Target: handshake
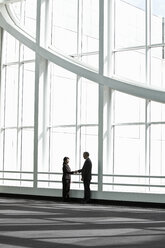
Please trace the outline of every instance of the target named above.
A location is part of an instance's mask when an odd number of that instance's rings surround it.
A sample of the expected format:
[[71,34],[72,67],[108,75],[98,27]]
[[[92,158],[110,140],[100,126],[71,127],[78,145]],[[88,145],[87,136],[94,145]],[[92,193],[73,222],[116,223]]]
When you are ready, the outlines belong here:
[[77,170],[75,171],[73,171],[74,176],[75,175],[79,173],[79,171]]

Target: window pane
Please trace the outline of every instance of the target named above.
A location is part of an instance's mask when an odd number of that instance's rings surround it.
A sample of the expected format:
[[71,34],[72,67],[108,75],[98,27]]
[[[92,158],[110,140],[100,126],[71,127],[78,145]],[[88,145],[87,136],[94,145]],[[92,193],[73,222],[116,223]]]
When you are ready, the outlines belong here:
[[52,65],[50,75],[51,80],[50,84],[51,104],[51,115],[52,125],[58,125],[75,124],[76,120],[76,76],[73,74],[61,68]]
[[21,3],[19,2],[14,2],[16,3],[11,3],[10,7],[11,7],[13,12],[15,16],[18,20],[20,23],[21,19]]
[[157,122],[164,121],[165,121],[165,104],[163,104],[155,102],[152,101],[151,104],[151,121],[154,122],[159,121]]
[[5,126],[5,113],[6,97],[5,93],[6,91],[6,68],[4,67],[1,71],[1,83],[0,98],[0,126],[1,128]]
[[17,164],[16,158],[17,152],[17,131],[15,130],[6,130],[5,133],[5,139],[4,156],[4,170],[9,170],[14,171],[18,169]]
[[139,82],[144,83],[145,81],[145,55],[144,50],[139,50],[135,51],[130,51],[116,52],[115,55],[115,75],[125,78],[125,79]]
[[129,1],[129,5],[126,1],[122,1],[118,0],[120,1],[115,1],[115,48],[124,47],[137,46],[146,44],[145,43],[145,19],[144,2],[140,1]]
[[[153,176],[165,176],[165,166],[164,168],[165,160],[165,155],[164,151],[165,147],[165,125],[152,125],[151,128],[151,142],[150,161],[150,175]],[[154,178],[150,178],[150,184],[164,185],[165,183],[165,179]],[[165,192],[165,189],[163,188],[151,188],[150,191],[159,193],[161,192]]]
[[80,167],[81,169],[84,163],[83,154],[83,152],[88,151],[90,155],[90,158],[92,162],[92,173],[98,173],[98,127],[81,127],[81,155],[80,153],[81,159],[81,167]]
[[6,32],[4,32],[3,47],[3,64],[9,63],[12,62],[18,62],[19,50],[19,43],[16,39]]
[[81,113],[80,114],[80,123],[85,124],[97,124],[98,122],[98,84],[97,84],[85,79],[81,79],[83,80],[79,82],[79,91],[80,109]]
[[17,126],[17,118],[18,110],[17,112],[18,104],[18,67],[17,65],[13,66],[15,65],[6,67],[6,91],[5,114],[5,126]]
[[27,47],[23,45],[22,46],[23,60],[23,61],[30,60],[34,60],[35,59],[35,55],[34,51],[33,51]]
[[129,95],[115,91],[114,96],[115,101],[114,112],[114,119],[115,123],[119,123],[138,122],[144,122],[145,118],[145,101],[142,99]]
[[77,2],[79,1],[73,0],[69,0],[71,1],[65,0],[53,0],[52,3],[52,32],[52,45],[59,50],[60,50],[64,53],[69,54],[67,55],[76,54],[77,52]]
[[34,69],[35,71],[34,65],[35,67],[34,63],[26,63],[28,64],[24,64],[23,71],[23,80],[22,85],[23,83],[23,88],[22,93],[23,91],[22,100],[22,121],[22,125],[25,126],[33,126],[34,124],[34,92],[35,78]]
[[84,56],[83,54],[81,61],[82,59],[82,62],[91,66],[96,69],[98,69],[99,59],[99,54],[98,53],[94,54],[89,54]]
[[75,170],[76,165],[75,164],[75,128],[69,128],[65,127],[67,128],[53,128],[51,132],[50,143],[50,171],[62,173],[62,170],[63,158],[66,156],[70,158],[70,164],[71,170]]
[[165,37],[165,29],[163,28],[163,24],[164,20],[163,19],[165,16],[165,4],[164,0],[151,0],[151,9],[152,7],[151,14],[151,42],[154,43],[161,43],[165,42],[163,41]]
[[74,0],[69,1],[65,0],[57,1],[59,0],[52,0],[52,15],[51,40],[51,44],[55,49],[59,50],[63,53],[70,55],[74,58],[84,62],[94,67],[98,67],[99,37],[98,39],[99,33],[99,1],[94,0],[82,1],[81,2]]
[[22,161],[21,170],[24,171],[33,171],[33,142],[34,144],[33,139],[34,139],[33,130],[28,129],[24,129],[22,132]]
[[35,37],[36,29],[36,23],[37,5],[37,0],[25,0],[18,3],[11,3],[10,5],[10,9],[12,13],[13,11],[13,15],[16,20],[16,24],[18,23],[20,28],[20,26],[23,27],[26,32],[34,37]]
[[[114,177],[110,177],[112,178],[107,177],[103,180],[106,182],[116,183],[123,184],[144,184],[146,180],[143,178],[137,178],[141,175],[145,175],[145,154],[144,150],[145,146],[145,130],[144,126],[126,126],[122,127],[115,127],[114,134],[114,157],[113,159],[114,163],[114,167],[113,171],[115,175],[134,175],[138,177],[119,177],[121,176]],[[110,190],[136,192],[145,192],[147,188],[135,186],[108,186],[104,185],[104,190]]]
[[37,0],[26,0],[24,8],[25,17],[24,18],[24,23],[25,29],[27,29],[31,35],[35,36],[36,28],[36,21],[37,5]]
[[83,1],[83,14],[82,33],[83,33],[82,40],[82,52],[88,53],[87,52],[99,51],[99,1],[97,0],[89,0],[87,1]]
[[152,48],[151,51],[151,84],[155,86],[165,88],[165,64],[164,57],[165,59],[164,47],[159,47],[161,48]]
[[3,170],[3,163],[4,149],[4,131],[0,131],[0,170]]
[[145,9],[145,0],[121,0],[133,6],[143,10]]
[[145,155],[144,151],[145,145],[145,139],[144,126],[123,126],[118,127],[115,127],[114,140],[115,144],[114,145],[114,173],[116,174],[143,175],[145,174]]

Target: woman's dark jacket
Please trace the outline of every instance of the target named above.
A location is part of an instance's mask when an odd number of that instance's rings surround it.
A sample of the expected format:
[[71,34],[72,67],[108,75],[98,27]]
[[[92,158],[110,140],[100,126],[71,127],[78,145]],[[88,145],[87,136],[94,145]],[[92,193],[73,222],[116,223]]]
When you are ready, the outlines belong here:
[[71,174],[75,173],[72,171],[71,170],[68,164],[63,164],[63,175],[62,179],[65,180],[71,180]]

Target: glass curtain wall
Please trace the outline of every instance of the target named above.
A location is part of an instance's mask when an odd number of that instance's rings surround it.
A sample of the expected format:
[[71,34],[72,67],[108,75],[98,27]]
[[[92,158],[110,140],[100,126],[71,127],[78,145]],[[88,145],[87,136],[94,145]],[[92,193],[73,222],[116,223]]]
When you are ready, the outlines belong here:
[[99,0],[87,0],[89,1],[81,0],[69,0],[71,1],[63,0],[60,1],[56,0],[52,0],[51,3],[52,10],[51,13],[51,42],[50,44],[52,48],[60,52],[87,64],[92,67],[98,69],[99,36]]
[[0,167],[2,180],[0,181],[1,185],[24,186],[29,187],[33,187],[33,147],[34,125],[34,93],[35,77],[34,54],[30,50],[31,60],[27,60],[25,55],[29,53],[29,49],[16,40],[6,32],[4,32],[3,39],[2,69],[1,96],[1,130],[0,135],[1,139],[0,160]]
[[[39,187],[61,188],[62,161],[65,156],[70,157],[70,166],[73,171],[83,167],[84,160],[82,154],[85,150],[89,151],[93,164],[93,173],[97,174],[98,170],[98,85],[86,79],[68,71],[48,61],[47,69],[48,73],[46,86],[46,97],[45,90],[41,90],[40,103],[41,113],[44,106],[45,100],[47,105],[46,122],[46,132],[44,137],[40,140],[39,149],[40,158],[39,167]],[[51,21],[50,19],[51,27],[50,38],[48,45],[51,49],[60,52],[65,55],[81,61],[85,60],[89,64],[93,67],[98,67],[98,61],[98,1],[88,1],[90,7],[87,11],[86,1],[71,1],[61,0],[63,1],[52,0],[50,3]],[[76,189],[83,188],[79,175],[73,175],[71,188]],[[93,176],[94,185],[92,185],[92,189],[97,189],[97,176]],[[42,182],[45,178],[48,182]],[[97,44],[94,49],[94,42]],[[47,144],[45,147],[45,139]],[[91,15],[88,14],[90,10]]]
[[[70,159],[70,166],[73,171],[83,167],[84,160],[82,155],[84,151],[89,151],[93,162],[93,173],[97,174],[98,168],[98,156],[97,158],[98,150],[98,85],[84,78],[79,78],[74,74],[59,67],[52,63],[49,63],[48,68],[48,79],[46,89],[46,97],[45,94],[45,86],[41,93],[40,99],[42,99],[40,102],[40,111],[44,111],[41,106],[45,106],[45,101],[47,106],[47,122],[45,135],[42,135],[43,131],[41,127],[41,138],[39,142],[39,164],[38,168],[39,172],[39,187],[61,188],[61,178],[63,157],[68,156]],[[82,188],[82,183],[78,183],[81,179],[79,175],[72,175],[72,188],[77,189]],[[95,183],[92,187],[92,189],[97,189],[97,177],[95,177]],[[43,180],[47,180],[47,182],[43,182]]]
[[[104,191],[108,190],[137,192],[158,192],[160,193],[165,191],[163,187],[165,181],[164,160],[164,123],[164,104],[154,102],[149,100],[145,100],[115,91],[113,91],[111,97],[112,122],[110,127],[111,137],[110,147],[113,148],[109,153],[109,157],[106,161],[111,161],[111,166],[104,165]],[[164,1],[143,1],[137,0],[133,1],[125,0],[116,0],[113,5],[114,15],[114,27],[115,31],[114,35],[113,58],[113,76],[135,83],[139,83],[153,86],[164,89],[164,18],[165,8]]]
[[13,3],[10,4],[10,8],[8,9],[9,13],[16,24],[17,25],[25,31],[31,36],[35,38],[36,34],[36,17],[37,11],[36,13],[37,7],[37,0],[20,0],[20,1]]
[[[165,136],[164,132],[165,118],[165,108],[163,104],[125,94],[104,86],[104,96],[96,83],[66,70],[41,56],[38,66],[40,76],[37,76],[35,58],[35,53],[16,40],[4,30],[3,35],[3,45],[1,91],[0,171],[1,175],[1,185],[33,187],[33,176],[37,174],[37,188],[61,189],[62,163],[64,157],[69,155],[71,169],[76,170],[82,167],[84,161],[82,155],[85,150],[89,151],[93,164],[92,190],[98,190],[98,185],[102,180],[102,175],[98,175],[98,171],[103,172],[103,191],[109,192],[113,191],[150,193],[155,192],[164,193],[164,147]],[[165,80],[164,73],[164,28],[164,1],[159,0],[114,0],[104,2],[109,3],[111,7],[104,10],[109,18],[105,19],[105,36],[104,45],[110,47],[111,51],[107,50],[105,54],[105,65],[111,65],[104,74],[134,83],[157,87],[164,89]],[[46,38],[46,42],[42,42],[43,34],[41,34],[41,44],[37,44],[38,48],[42,46],[52,52],[56,51],[87,66],[99,72],[99,54],[104,52],[99,50],[99,1],[93,0],[70,0],[49,0],[49,5],[45,4],[45,13],[41,4],[41,30],[50,29]],[[29,0],[11,4],[9,12],[16,24],[26,31],[30,36],[39,38],[37,27],[36,8],[39,1]],[[72,189],[82,189],[81,179],[79,175],[72,175]],[[39,111],[34,114],[36,84],[38,79],[39,85]],[[39,114],[38,125],[38,146],[34,148],[34,138],[36,134],[34,116]],[[36,149],[38,151],[37,166],[33,163]],[[103,156],[103,164],[99,162],[98,154]],[[103,123],[103,135],[99,132]],[[99,114],[99,110],[103,111],[103,116]],[[49,20],[45,18],[49,16]]]
[[[76,170],[82,167],[84,162],[83,155],[83,151],[89,151],[93,164],[93,174],[98,174],[98,85],[95,83],[68,71],[42,58],[39,67],[40,74],[39,79],[39,119],[38,124],[39,130],[38,145],[37,188],[61,189],[62,167],[63,158],[66,156],[70,157],[70,165],[72,170]],[[98,66],[98,2],[90,0],[90,10],[91,16],[87,15],[87,6],[85,1],[61,1],[51,0],[49,4],[51,32],[48,42],[49,48],[59,51],[66,55],[82,61],[85,59],[88,63],[94,67]],[[28,0],[17,3],[13,3],[9,11],[11,16],[15,17],[15,23],[35,38],[35,31],[36,23],[32,26],[32,22],[36,22],[36,14],[34,10],[36,6],[37,1],[32,2]],[[29,87],[33,85],[33,92],[30,88],[23,91],[19,81],[20,76],[16,81],[18,85],[15,91],[19,90],[21,94],[20,110],[27,100],[25,111],[18,110],[21,115],[21,121],[28,112],[34,118],[34,106],[35,98],[29,97],[29,93],[34,94],[34,90],[36,73],[34,69],[34,76],[33,80],[27,75],[26,80],[29,81]],[[23,50],[19,49],[20,43],[16,52],[16,57],[23,56],[24,60],[20,62],[25,65],[26,60],[30,61],[33,52],[24,47]],[[33,152],[34,146],[30,145],[23,139],[21,146],[24,142],[24,151],[28,150],[31,151],[31,156],[27,156],[32,158],[29,168],[34,172],[37,166],[33,164]],[[81,176],[76,175],[71,177],[73,178],[72,188],[77,189],[82,189]],[[92,189],[97,190],[97,176],[93,175],[93,182]],[[44,15],[47,10],[41,14],[42,21],[40,26],[45,25]],[[11,46],[6,45],[7,49],[14,51]],[[15,56],[12,61],[14,65],[17,64]],[[33,5],[33,9],[32,14],[28,11]],[[25,127],[29,128],[30,124],[26,122]],[[34,27],[29,32],[29,25]],[[14,142],[17,143],[16,137],[13,137]],[[34,134],[33,132],[32,143],[34,142]],[[6,157],[2,151],[2,158]],[[91,45],[96,42],[95,48]],[[6,113],[6,107],[4,102],[5,115]],[[14,114],[16,120],[18,113]],[[34,120],[32,126],[34,133]],[[14,151],[15,157],[18,151]],[[19,165],[23,166],[21,160]],[[69,6],[64,9],[64,5]],[[19,127],[23,131],[23,126]],[[16,42],[15,38],[11,38]],[[29,105],[27,104],[31,98]],[[9,38],[7,39],[9,45]]]

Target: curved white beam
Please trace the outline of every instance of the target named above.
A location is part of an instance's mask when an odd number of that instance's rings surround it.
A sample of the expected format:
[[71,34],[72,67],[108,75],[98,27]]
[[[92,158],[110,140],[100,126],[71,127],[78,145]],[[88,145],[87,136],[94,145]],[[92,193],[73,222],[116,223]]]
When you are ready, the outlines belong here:
[[0,14],[0,26],[22,43],[31,49],[36,52],[42,57],[56,64],[57,65],[78,75],[100,84],[107,86],[115,90],[142,98],[151,100],[163,103],[165,103],[165,90],[159,89],[155,87],[149,87],[145,85],[132,83],[100,75],[98,72],[93,70],[88,67],[81,64],[81,63],[74,60],[68,57],[54,52],[46,49],[37,45],[35,41],[29,36],[15,25],[12,21],[7,13],[5,8],[3,7]]
[[0,5],[8,4],[11,3],[16,2],[20,2],[22,0],[0,0]]

